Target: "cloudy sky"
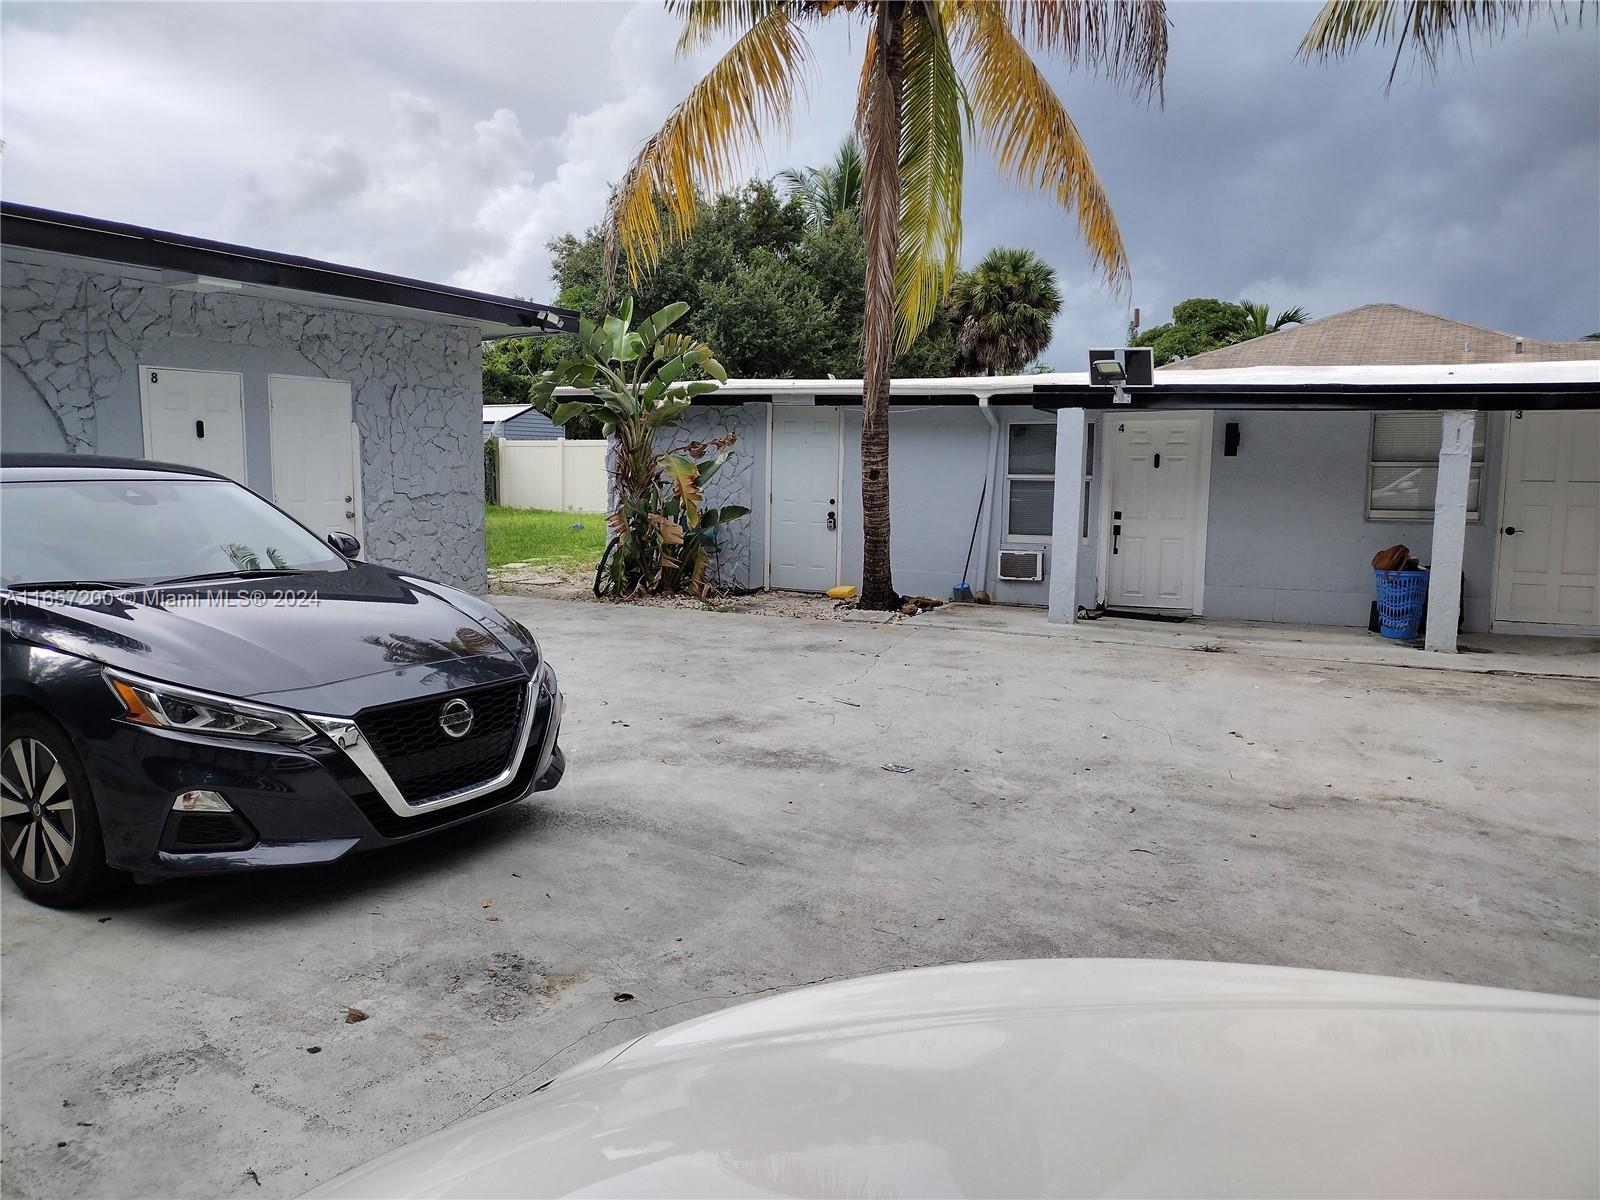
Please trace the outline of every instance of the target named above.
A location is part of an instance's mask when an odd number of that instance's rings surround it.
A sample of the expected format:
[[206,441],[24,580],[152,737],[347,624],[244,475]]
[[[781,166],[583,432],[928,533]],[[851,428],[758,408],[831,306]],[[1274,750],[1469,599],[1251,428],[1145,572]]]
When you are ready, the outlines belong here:
[[[546,241],[593,224],[628,158],[711,59],[673,59],[674,22],[659,5],[612,3],[443,4],[68,4],[9,0],[4,4],[1,185],[5,198],[491,290],[553,300]],[[1394,301],[1531,337],[1572,338],[1600,329],[1600,21],[1556,32],[1545,21],[1429,78],[1405,71],[1386,95],[1387,53],[1371,50],[1332,68],[1300,65],[1293,52],[1316,8],[1298,3],[1174,3],[1165,108],[1117,94],[1096,78],[1046,67],[1086,139],[1118,214],[1146,327],[1186,296],[1248,297],[1325,314],[1372,301]],[[1086,345],[1120,343],[1130,302],[1097,286],[1070,223],[1041,199],[1012,191],[977,152],[968,157],[964,259],[971,263],[993,244],[1027,244],[1057,267],[1067,299],[1048,361],[1074,370]],[[792,136],[776,131],[752,175],[825,160],[847,129],[863,39],[844,23],[812,38],[816,65]]]

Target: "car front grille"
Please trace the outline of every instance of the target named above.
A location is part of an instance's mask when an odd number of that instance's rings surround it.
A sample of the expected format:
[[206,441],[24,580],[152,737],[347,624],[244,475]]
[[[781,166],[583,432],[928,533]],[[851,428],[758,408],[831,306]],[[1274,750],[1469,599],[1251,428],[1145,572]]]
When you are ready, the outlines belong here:
[[[424,701],[411,701],[365,710],[356,717],[357,726],[406,800],[413,804],[488,780],[505,768],[517,739],[526,700],[526,681],[516,681],[431,697]],[[445,733],[439,719],[445,703],[460,698],[474,710],[472,724],[466,736],[454,739]]]

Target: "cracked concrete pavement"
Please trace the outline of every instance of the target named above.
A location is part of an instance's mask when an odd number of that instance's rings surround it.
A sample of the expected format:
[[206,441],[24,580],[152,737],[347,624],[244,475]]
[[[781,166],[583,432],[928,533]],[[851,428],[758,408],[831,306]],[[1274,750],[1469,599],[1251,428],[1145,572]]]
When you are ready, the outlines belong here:
[[3,1189],[5,1196],[291,1196],[389,1147],[530,1091],[560,1069],[645,1031],[766,992],[828,978],[955,960],[1097,955],[1246,961],[1385,973],[1588,995],[1600,994],[1600,685],[1592,680],[1497,677],[920,626],[821,621],[501,597],[503,606],[536,629],[568,692],[568,775],[559,789],[457,831],[323,869],[135,887],[86,912],[51,913],[3,891]]

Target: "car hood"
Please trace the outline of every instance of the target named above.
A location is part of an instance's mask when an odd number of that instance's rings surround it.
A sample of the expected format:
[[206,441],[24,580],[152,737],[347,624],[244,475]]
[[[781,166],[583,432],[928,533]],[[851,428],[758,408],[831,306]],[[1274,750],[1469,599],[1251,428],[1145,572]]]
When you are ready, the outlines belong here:
[[908,971],[801,989],[652,1033],[568,1071],[538,1094],[434,1134],[310,1193],[322,1197],[680,1196],[1417,1195],[1594,1195],[1597,1187],[1597,1006],[1591,1001],[1466,986],[1272,967],[1128,960],[981,963]]
[[493,610],[463,593],[461,606],[450,602],[453,590],[365,563],[346,570],[108,593],[85,589],[76,604],[15,593],[6,603],[7,622],[17,636],[158,680],[315,711],[345,713],[399,696],[424,695],[527,674],[524,649],[463,607]]

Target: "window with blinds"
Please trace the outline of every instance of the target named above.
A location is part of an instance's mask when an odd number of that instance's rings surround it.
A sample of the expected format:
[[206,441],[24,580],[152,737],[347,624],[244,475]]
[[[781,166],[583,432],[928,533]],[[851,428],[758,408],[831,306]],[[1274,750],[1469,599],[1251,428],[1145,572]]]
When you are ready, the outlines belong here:
[[1054,424],[1013,423],[1008,426],[1006,537],[1033,540],[1048,540],[1052,534],[1056,431]]
[[[1441,414],[1436,412],[1382,412],[1373,414],[1368,487],[1369,498],[1368,517],[1375,520],[1431,518],[1434,509],[1438,459],[1441,443]],[[1483,411],[1476,413],[1468,497],[1468,519],[1480,518],[1480,495],[1486,443],[1486,420]]]

